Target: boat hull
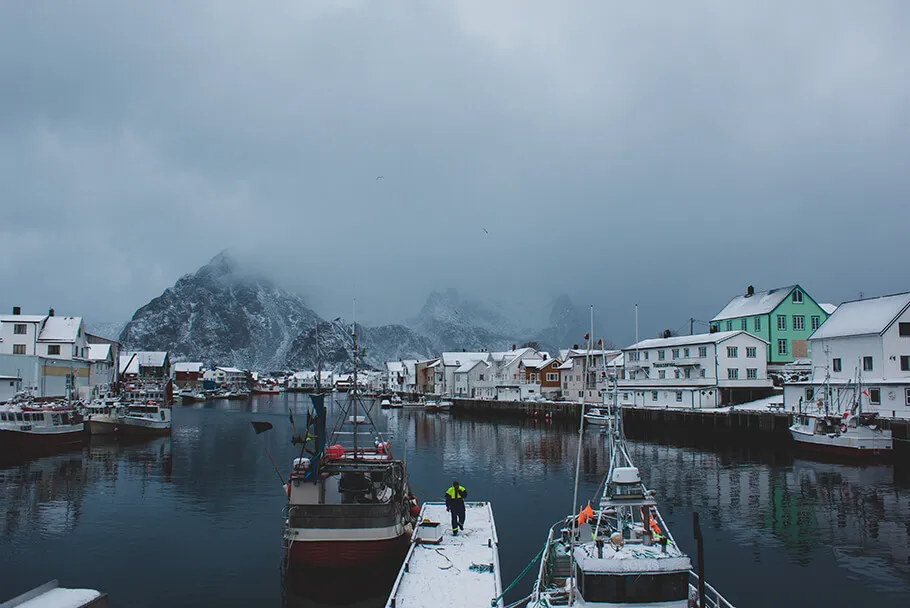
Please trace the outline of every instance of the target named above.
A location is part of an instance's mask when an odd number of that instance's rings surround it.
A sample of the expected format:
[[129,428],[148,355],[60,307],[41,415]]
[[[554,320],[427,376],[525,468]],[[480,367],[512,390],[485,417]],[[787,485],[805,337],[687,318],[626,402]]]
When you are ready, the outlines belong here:
[[171,434],[171,424],[169,420],[165,422],[161,421],[140,419],[133,419],[125,418],[120,425],[120,433],[127,435],[142,435],[146,436],[163,435]]
[[19,449],[42,448],[48,446],[57,446],[80,443],[84,438],[84,423],[69,425],[64,429],[54,429],[54,431],[45,431],[41,429],[34,431],[26,431],[6,429],[0,429],[0,449],[14,448]]
[[890,437],[883,437],[879,439],[871,439],[863,438],[851,440],[843,437],[830,437],[824,435],[809,434],[790,428],[791,436],[797,447],[813,452],[860,459],[874,459],[887,458],[892,452],[892,441]]
[[409,534],[402,534],[396,537],[378,540],[298,540],[292,541],[288,552],[289,564],[295,566],[338,568],[343,567],[366,567],[386,562],[400,563],[409,548]]
[[119,421],[99,420],[90,420],[86,423],[89,433],[92,435],[109,435],[118,434],[120,431],[120,425]]

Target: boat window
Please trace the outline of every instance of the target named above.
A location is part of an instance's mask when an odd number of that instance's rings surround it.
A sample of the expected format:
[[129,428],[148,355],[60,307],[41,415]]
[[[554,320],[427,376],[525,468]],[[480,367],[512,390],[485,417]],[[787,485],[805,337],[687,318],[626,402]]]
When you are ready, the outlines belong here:
[[580,572],[579,580],[579,592],[586,602],[641,604],[684,600],[688,600],[688,573],[682,572],[651,575],[636,574],[618,575],[596,574]]
[[24,421],[24,418],[22,413],[17,413],[16,416],[16,420],[22,422],[20,421]]

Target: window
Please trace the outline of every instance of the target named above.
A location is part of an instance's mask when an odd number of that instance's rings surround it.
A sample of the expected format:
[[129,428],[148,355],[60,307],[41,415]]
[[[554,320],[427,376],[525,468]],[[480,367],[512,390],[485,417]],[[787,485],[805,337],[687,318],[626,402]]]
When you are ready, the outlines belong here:
[[870,356],[863,356],[863,371],[873,371],[873,358]]
[[629,399],[629,393],[623,393],[623,400],[626,401]]
[[686,379],[688,379],[691,377],[690,372],[691,372],[691,368],[686,368],[684,374]]
[[743,331],[747,331],[748,327],[747,318],[743,318],[741,321],[741,330]]
[[645,360],[649,360],[649,351],[645,351],[644,354],[644,358]]
[[703,347],[699,347],[699,355],[698,353],[699,358],[705,358],[707,355],[707,347],[705,346],[701,346]]
[[658,399],[658,392],[656,391],[652,391],[651,394],[652,401],[657,401]]
[[821,322],[820,321],[820,316],[818,315],[813,315],[811,318],[811,328],[813,331],[817,330],[820,326]]
[[812,401],[814,398],[814,388],[808,386],[805,390],[805,400],[808,401]]
[[910,322],[901,322],[898,324],[899,328],[899,336],[904,337],[910,337]]
[[754,320],[754,331],[759,332],[757,331],[761,331],[761,317],[755,317]]
[[905,405],[910,406],[910,388],[905,389]]
[[728,346],[727,349],[727,357],[730,358],[737,358],[738,356],[738,347],[734,346]]
[[665,360],[665,351],[663,350],[658,350],[658,360]]
[[[484,381],[484,374],[479,374],[479,381]],[[535,380],[535,375],[537,374],[531,374],[531,381],[534,382]]]
[[678,402],[682,402],[682,391],[676,391],[676,401]]
[[792,294],[792,302],[795,303],[803,303],[803,296],[802,292],[798,289],[796,289]]
[[60,355],[60,345],[48,345],[48,355]]
[[869,399],[871,404],[876,405],[881,405],[881,388],[869,388]]
[[546,380],[549,382],[553,382],[558,381],[558,374],[549,372],[546,375]]
[[27,325],[25,324],[15,324],[14,327],[14,334],[19,335],[25,335],[27,332]]
[[700,376],[701,378],[705,378],[706,376],[706,371],[703,367],[701,370],[700,368]]
[[679,358],[679,350],[677,347],[676,349],[672,349],[672,357],[674,360]]
[[733,380],[739,379],[738,378],[738,369],[736,368],[729,368],[728,371],[728,379]]
[[726,323],[726,330],[728,331],[732,331],[733,329],[733,322],[732,320],[728,320]]
[[793,315],[793,330],[798,331],[803,331],[805,328],[805,315]]
[[578,397],[583,397],[583,391],[578,391]]
[[746,347],[746,357],[749,358],[756,358],[757,354],[757,348],[755,347]]
[[785,339],[778,339],[778,354],[781,355],[786,355],[787,353],[787,340]]
[[659,379],[665,379],[666,377],[666,371],[664,370],[659,370]]
[[900,355],[900,367],[901,371],[910,371],[910,356],[906,355]]
[[683,349],[683,357],[685,358],[689,358],[690,356],[690,349],[687,347]]
[[679,369],[675,369],[674,372],[676,380],[680,378],[680,371]]
[[832,370],[835,372],[841,372],[842,370],[842,362],[840,358],[834,358],[832,361]]
[[747,368],[747,379],[757,379],[757,368]]
[[13,347],[13,354],[18,354],[25,355],[26,353],[26,345],[24,344],[14,344]]
[[719,328],[719,323],[715,323],[711,324],[711,329],[715,332],[719,331],[720,327]]
[[784,332],[787,328],[786,315],[777,315],[777,329]]

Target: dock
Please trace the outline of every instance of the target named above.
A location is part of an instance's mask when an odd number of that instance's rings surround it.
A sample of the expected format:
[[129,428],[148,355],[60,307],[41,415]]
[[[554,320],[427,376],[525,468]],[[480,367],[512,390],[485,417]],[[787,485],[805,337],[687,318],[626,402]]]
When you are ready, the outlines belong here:
[[107,594],[91,589],[73,589],[60,587],[57,580],[53,580],[6,602],[0,603],[0,608],[108,608],[108,598]]
[[417,526],[414,531],[411,545],[386,604],[386,608],[433,608],[450,605],[482,608],[503,607],[497,535],[491,505],[487,502],[466,502],[465,529],[456,536],[451,533],[451,518],[443,503],[430,502],[423,504]]

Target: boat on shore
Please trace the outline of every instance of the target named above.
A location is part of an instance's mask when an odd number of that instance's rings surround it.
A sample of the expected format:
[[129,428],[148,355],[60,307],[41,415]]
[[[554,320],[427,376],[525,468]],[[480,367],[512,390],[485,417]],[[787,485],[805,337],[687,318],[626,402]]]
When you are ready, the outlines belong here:
[[288,499],[283,537],[286,568],[372,568],[384,563],[399,562],[407,552],[413,524],[405,463],[393,456],[390,444],[376,428],[358,389],[358,352],[356,331],[352,331],[354,358],[354,378],[345,401],[339,404],[338,418],[330,437],[326,432],[325,394],[311,394],[312,411],[308,413],[306,429],[300,434],[295,431],[295,443],[301,445],[300,456],[294,460],[286,489]]
[[73,405],[65,403],[14,402],[8,405],[0,406],[0,450],[9,449],[27,450],[82,442],[85,427],[83,417]]

